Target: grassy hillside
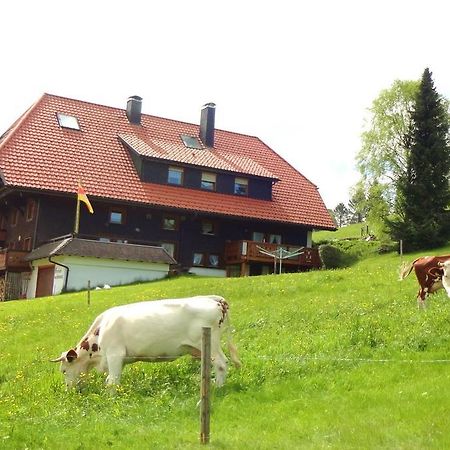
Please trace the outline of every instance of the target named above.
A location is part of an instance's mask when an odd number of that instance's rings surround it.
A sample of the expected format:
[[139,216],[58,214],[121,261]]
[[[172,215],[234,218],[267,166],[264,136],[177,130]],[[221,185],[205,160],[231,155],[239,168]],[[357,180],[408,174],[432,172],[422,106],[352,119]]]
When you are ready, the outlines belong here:
[[[35,300],[0,303],[0,447],[8,449],[26,448],[65,449],[115,448],[122,449],[198,449],[199,419],[199,363],[188,358],[165,364],[136,364],[125,367],[122,386],[116,396],[108,395],[103,386],[103,376],[91,374],[82,392],[66,392],[57,365],[47,362],[77,343],[97,314],[110,306],[135,301],[210,293],[222,295],[230,301],[235,340],[244,366],[240,371],[230,368],[228,381],[224,388],[213,391],[210,449],[288,449],[321,448],[369,449],[374,448],[434,449],[450,448],[449,412],[450,398],[450,300],[443,291],[431,297],[427,310],[417,310],[415,298],[418,285],[412,275],[403,282],[397,281],[400,258],[392,253],[362,260],[350,269],[232,279],[181,278],[93,292],[89,308],[85,292]],[[450,245],[434,253],[450,253]]]
[[355,224],[350,224],[346,226],[340,228],[335,231],[326,231],[322,230],[313,232],[313,242],[329,241],[335,239],[361,238],[361,229],[363,229],[365,234],[367,224],[363,223],[357,223]]

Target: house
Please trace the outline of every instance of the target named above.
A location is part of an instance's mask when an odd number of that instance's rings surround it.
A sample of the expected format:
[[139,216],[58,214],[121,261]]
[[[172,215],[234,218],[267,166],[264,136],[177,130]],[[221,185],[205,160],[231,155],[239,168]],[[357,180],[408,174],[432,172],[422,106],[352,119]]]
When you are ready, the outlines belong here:
[[[25,291],[32,297],[33,272],[39,265],[27,255],[65,235],[85,240],[162,247],[178,264],[172,264],[172,270],[215,276],[240,276],[272,273],[276,259],[270,255],[283,248],[292,252],[302,248],[302,252],[283,260],[283,271],[296,271],[321,266],[317,251],[311,248],[312,229],[336,229],[320,196],[317,187],[257,137],[215,129],[215,104],[205,104],[201,111],[199,125],[142,114],[142,98],[131,96],[124,109],[116,108],[45,94],[0,137],[0,262],[0,277],[9,298]],[[74,234],[76,191],[80,180],[95,211],[91,215],[82,204],[78,233]],[[45,255],[48,266],[58,269]]]
[[128,284],[139,281],[149,281],[166,277],[169,271],[170,265],[177,263],[162,247],[156,246],[141,245],[81,239],[70,235],[47,243],[30,252],[24,257],[24,261],[29,261],[31,265],[31,271],[28,283],[24,286],[26,297],[31,298],[47,295],[56,295],[64,291],[79,290],[108,285]]

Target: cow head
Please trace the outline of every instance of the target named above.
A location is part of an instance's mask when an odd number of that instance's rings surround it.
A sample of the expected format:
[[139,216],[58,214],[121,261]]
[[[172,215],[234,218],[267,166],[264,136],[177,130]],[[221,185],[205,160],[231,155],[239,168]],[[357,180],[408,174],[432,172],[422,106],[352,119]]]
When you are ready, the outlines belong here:
[[54,362],[61,362],[60,370],[63,374],[65,378],[66,387],[70,388],[74,387],[78,382],[80,374],[87,372],[88,368],[88,361],[82,357],[86,355],[79,355],[75,349],[70,349],[69,351],[63,352],[59,358],[53,359],[49,361]]

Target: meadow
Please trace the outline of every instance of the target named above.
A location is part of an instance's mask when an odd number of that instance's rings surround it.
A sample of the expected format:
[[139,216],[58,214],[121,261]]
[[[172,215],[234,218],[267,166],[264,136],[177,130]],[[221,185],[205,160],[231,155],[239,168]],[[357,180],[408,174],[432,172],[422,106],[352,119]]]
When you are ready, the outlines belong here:
[[[399,255],[392,253],[370,256],[345,269],[242,278],[216,279],[189,276],[92,292],[89,307],[86,291],[33,300],[0,303],[0,449],[194,449],[203,447],[199,442],[199,395],[200,363],[187,357],[170,363],[149,364],[141,363],[126,366],[121,386],[115,396],[104,389],[104,377],[96,372],[87,376],[82,391],[66,391],[57,365],[48,361],[77,343],[98,313],[113,305],[145,300],[212,293],[223,295],[230,303],[233,334],[243,365],[239,371],[231,366],[226,386],[212,390],[211,441],[208,447],[214,449],[450,449],[450,300],[443,290],[429,298],[426,310],[418,310],[416,302],[417,283],[413,274],[402,282],[398,282]],[[450,245],[431,252],[435,254],[450,253]],[[410,254],[404,260],[411,260],[420,254]]]

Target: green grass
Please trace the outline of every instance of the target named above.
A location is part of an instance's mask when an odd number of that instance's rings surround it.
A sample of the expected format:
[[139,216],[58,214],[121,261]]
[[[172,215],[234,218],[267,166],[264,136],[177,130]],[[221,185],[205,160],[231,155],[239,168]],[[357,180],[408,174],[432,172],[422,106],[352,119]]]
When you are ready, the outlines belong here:
[[[222,295],[230,301],[235,340],[243,363],[242,370],[230,368],[228,381],[222,389],[213,389],[210,449],[437,449],[450,448],[449,412],[450,396],[450,300],[443,291],[431,296],[427,310],[418,310],[416,304],[417,282],[412,275],[402,282],[397,281],[400,258],[394,254],[368,257],[347,269],[233,279],[215,279],[188,277],[92,292],[90,308],[84,292],[26,301],[0,303],[0,449],[107,449],[193,449],[202,447],[199,443],[199,363],[188,358],[165,364],[136,364],[125,367],[122,385],[114,397],[104,390],[102,375],[90,374],[82,392],[66,392],[57,365],[47,361],[77,343],[98,313],[113,305],[142,300],[212,293]],[[450,253],[448,246],[432,253]]]
[[361,229],[363,228],[365,233],[366,228],[366,224],[362,223],[358,223],[354,224],[350,224],[346,226],[339,228],[335,231],[313,231],[313,241],[317,243],[318,242],[335,240],[353,238],[361,238]]

